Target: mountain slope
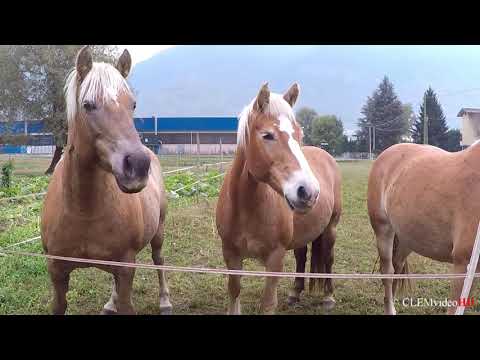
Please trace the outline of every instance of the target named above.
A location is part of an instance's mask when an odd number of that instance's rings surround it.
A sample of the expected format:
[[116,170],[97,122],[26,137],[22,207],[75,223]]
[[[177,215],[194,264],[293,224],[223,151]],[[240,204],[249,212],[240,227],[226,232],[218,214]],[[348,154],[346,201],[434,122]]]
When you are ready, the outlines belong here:
[[179,46],[163,51],[146,61],[136,64],[129,81],[138,93],[138,105],[137,116],[236,116],[255,95],[263,82],[268,81],[272,92],[284,92],[295,80],[300,84],[301,92],[296,108],[309,105],[322,114],[329,113],[339,115],[344,121],[346,129],[354,130],[361,108],[368,96],[373,92],[383,76],[388,75],[402,101],[412,103],[416,112],[425,90],[430,84],[438,94],[450,127],[459,127],[459,122],[455,115],[461,107],[480,107],[480,73],[477,69],[480,62],[480,46],[474,46],[220,46]]

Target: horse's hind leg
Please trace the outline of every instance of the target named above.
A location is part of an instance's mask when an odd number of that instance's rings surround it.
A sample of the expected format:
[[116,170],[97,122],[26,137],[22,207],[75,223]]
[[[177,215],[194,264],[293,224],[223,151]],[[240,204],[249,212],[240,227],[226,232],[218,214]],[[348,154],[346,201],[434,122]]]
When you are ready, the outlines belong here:
[[[392,260],[393,252],[393,246],[395,233],[389,224],[378,224],[374,229],[376,235],[377,247],[380,259],[380,269],[382,274],[394,274],[394,269]],[[393,300],[392,279],[382,279],[382,284],[383,282],[385,292],[384,303],[384,312],[388,315],[395,315],[396,313]]]
[[[334,246],[336,239],[336,224],[330,224],[325,230],[320,239],[320,247],[321,245],[319,264],[320,272],[331,274],[334,261]],[[335,300],[333,295],[334,289],[333,282],[332,278],[326,278],[323,282],[324,297],[322,301],[322,306],[324,310],[329,311],[333,309],[335,305]]]
[[67,305],[66,294],[68,293],[70,273],[72,270],[71,266],[65,264],[61,262],[54,260],[48,260],[48,269],[49,273],[53,286],[54,291],[53,308],[53,315],[64,315],[66,311]]
[[[301,293],[305,287],[305,277],[296,277],[294,281],[293,287],[290,289],[288,297],[288,304],[292,305],[299,302]],[[294,252],[296,263],[296,273],[304,273],[306,264],[307,254],[307,246],[303,246],[305,247],[299,248],[294,250]]]
[[[170,295],[168,286],[164,270],[157,270],[158,274],[159,284],[160,294],[159,292],[160,300],[160,314],[167,315],[172,313],[172,305],[170,301]],[[164,265],[164,259],[161,253],[162,246],[163,242],[163,229],[157,233],[157,235],[151,240],[152,254],[152,258],[155,265]]]

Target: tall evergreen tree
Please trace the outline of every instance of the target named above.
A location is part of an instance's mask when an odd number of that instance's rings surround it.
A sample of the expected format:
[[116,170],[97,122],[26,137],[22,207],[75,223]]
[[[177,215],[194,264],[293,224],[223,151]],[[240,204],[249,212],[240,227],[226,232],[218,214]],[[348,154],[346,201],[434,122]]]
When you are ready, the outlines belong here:
[[379,86],[367,100],[361,111],[363,117],[359,119],[358,125],[360,129],[357,133],[360,142],[364,147],[364,151],[368,151],[369,135],[369,126],[375,126],[375,151],[379,152],[401,141],[402,136],[408,132],[408,123],[404,113],[404,109],[394,90],[393,84],[389,80],[387,76],[385,76]]
[[424,143],[424,126],[425,104],[427,109],[426,113],[428,117],[428,143],[446,150],[449,147],[448,130],[446,119],[441,106],[433,89],[430,86],[425,93],[424,96],[425,101],[421,102],[419,114],[412,127],[412,136],[415,143]]

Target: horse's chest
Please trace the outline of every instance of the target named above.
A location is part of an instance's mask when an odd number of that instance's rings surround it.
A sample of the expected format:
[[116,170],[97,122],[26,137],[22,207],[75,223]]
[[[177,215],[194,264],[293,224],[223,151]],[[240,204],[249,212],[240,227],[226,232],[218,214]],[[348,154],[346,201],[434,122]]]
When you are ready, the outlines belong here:
[[51,237],[54,241],[49,243],[48,249],[49,253],[55,253],[70,256],[101,259],[122,259],[126,253],[133,250],[137,252],[144,246],[144,233],[138,216],[132,216],[128,219],[120,213],[115,216],[101,217],[95,220],[89,219],[82,219],[65,216],[53,233]]
[[284,218],[270,214],[256,214],[251,216],[245,217],[238,222],[237,228],[240,229],[235,236],[235,242],[238,248],[244,257],[266,258],[275,248],[281,246],[287,248],[293,237],[293,223],[292,218]]

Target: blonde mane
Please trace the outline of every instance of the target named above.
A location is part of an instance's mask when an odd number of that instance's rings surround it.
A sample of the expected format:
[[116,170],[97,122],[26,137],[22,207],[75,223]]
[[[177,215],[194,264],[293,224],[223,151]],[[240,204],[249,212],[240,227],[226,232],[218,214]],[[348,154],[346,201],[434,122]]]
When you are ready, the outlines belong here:
[[[274,93],[270,93],[269,103],[265,109],[265,113],[269,114],[273,116],[278,117],[282,115],[286,116],[292,123],[292,125],[298,125],[296,122],[294,113],[291,106],[288,103],[283,97],[283,95]],[[239,116],[239,120],[237,134],[237,147],[241,148],[245,148],[246,144],[246,140],[248,136],[249,132],[249,123],[250,115],[253,110],[253,106],[256,99],[253,99],[250,104],[245,107],[242,111]]]
[[129,86],[126,80],[113,65],[101,62],[103,63],[93,63],[92,68],[78,87],[78,74],[75,68],[68,74],[64,90],[66,99],[67,117],[69,124],[75,119],[78,109],[85,101],[92,102],[100,102],[100,106],[111,101],[117,102],[117,97],[122,91],[133,96]]

